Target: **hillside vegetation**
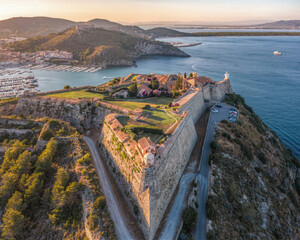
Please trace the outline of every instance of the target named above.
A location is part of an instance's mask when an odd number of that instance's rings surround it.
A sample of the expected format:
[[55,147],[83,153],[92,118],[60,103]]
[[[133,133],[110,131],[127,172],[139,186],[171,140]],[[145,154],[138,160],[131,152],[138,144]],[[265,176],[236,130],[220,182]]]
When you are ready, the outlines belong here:
[[[0,219],[0,231],[1,239],[97,239],[103,236],[107,239],[115,239],[114,226],[107,208],[105,198],[101,191],[96,173],[89,154],[79,133],[66,122],[48,119],[42,119],[38,121],[26,120],[12,116],[0,124],[0,128],[29,130],[26,134],[18,136],[8,133],[0,134]],[[17,119],[28,123],[19,125]],[[3,154],[2,148],[6,149]]]
[[243,98],[237,95],[232,94],[227,97],[226,102],[234,106],[239,110],[240,116],[236,124],[223,120],[219,125],[213,141],[211,144],[212,150],[210,157],[211,174],[210,181],[210,187],[207,204],[208,232],[208,239],[299,239],[300,235],[299,227],[300,205],[299,199],[300,189],[300,163],[283,144],[273,131],[268,128],[245,102]]
[[40,37],[32,38],[9,45],[9,46],[17,51],[26,52],[32,52],[40,50],[64,50],[73,53],[75,59],[79,60],[82,64],[96,64],[104,66],[104,67],[112,65],[132,65],[135,60],[145,55],[155,54],[185,57],[189,55],[169,44],[165,44],[161,42],[132,36],[121,32],[98,28],[81,31],[71,28],[63,32],[56,34],[51,34],[44,37]]

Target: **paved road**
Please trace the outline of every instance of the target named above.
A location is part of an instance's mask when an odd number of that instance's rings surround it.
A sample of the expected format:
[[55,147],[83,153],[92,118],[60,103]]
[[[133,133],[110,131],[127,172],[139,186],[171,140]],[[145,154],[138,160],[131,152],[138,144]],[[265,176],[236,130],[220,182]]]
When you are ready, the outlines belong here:
[[102,189],[106,198],[106,201],[113,221],[115,226],[116,232],[118,239],[123,240],[129,240],[133,239],[133,238],[125,223],[126,221],[123,217],[122,215],[114,194],[112,190],[112,188],[111,184],[108,179],[102,160],[101,160],[96,147],[93,141],[88,137],[84,137],[85,140],[90,150],[96,166]]
[[217,123],[224,119],[228,120],[229,116],[230,116],[229,109],[231,106],[222,103],[222,108],[217,108],[220,112],[216,113],[211,112],[209,121],[207,126],[206,137],[204,142],[200,165],[199,172],[197,176],[198,182],[198,201],[199,207],[195,236],[195,240],[206,240],[206,205],[208,185],[208,181],[209,167],[208,163],[210,152],[210,143],[214,137],[215,127]]
[[165,227],[159,239],[162,240],[170,240],[175,238],[177,228],[180,222],[181,218],[181,213],[183,209],[183,205],[187,192],[189,184],[195,179],[195,174],[191,173],[186,173],[188,174],[183,175],[180,182],[180,186],[174,202],[171,210],[168,216],[167,221],[165,225]]

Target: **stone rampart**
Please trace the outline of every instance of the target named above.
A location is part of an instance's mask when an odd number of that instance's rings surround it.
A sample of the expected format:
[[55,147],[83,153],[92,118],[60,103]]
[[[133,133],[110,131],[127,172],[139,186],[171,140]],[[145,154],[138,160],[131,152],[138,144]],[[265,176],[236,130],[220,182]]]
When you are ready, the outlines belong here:
[[197,139],[197,137],[192,114],[188,114],[180,124],[171,138],[169,143],[166,142],[166,149],[160,157],[159,166],[155,166],[155,170],[153,177],[149,183],[150,193],[150,228],[149,233],[150,239],[153,239],[171,199],[180,180],[183,172],[189,159]]
[[220,101],[224,100],[226,94],[228,93],[232,93],[232,89],[231,84],[229,79],[225,79],[222,81],[218,82],[212,87],[211,96],[211,100],[216,101]]
[[138,218],[142,221],[141,227],[146,237],[148,234],[150,223],[150,205],[149,188],[145,186],[145,173],[148,169],[141,166],[137,158],[139,157],[136,155],[131,157],[128,153],[125,146],[123,144],[118,138],[111,127],[105,122],[103,126],[99,141],[99,146],[107,164],[110,168],[121,191],[123,191],[123,195],[127,197],[127,199],[130,203],[129,206],[133,207],[132,211],[137,212],[134,208],[138,207],[140,213]]
[[194,123],[196,123],[200,116],[202,115],[206,108],[206,105],[204,101],[204,98],[202,90],[199,90],[197,94],[196,94],[186,103],[181,107],[177,110],[181,113],[186,112],[184,111],[189,112]]

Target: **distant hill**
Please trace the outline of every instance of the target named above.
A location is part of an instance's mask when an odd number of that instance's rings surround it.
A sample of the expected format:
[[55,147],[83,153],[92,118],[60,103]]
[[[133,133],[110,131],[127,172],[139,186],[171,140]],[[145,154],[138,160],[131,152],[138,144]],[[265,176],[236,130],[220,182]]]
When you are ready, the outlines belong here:
[[147,35],[151,36],[155,38],[162,37],[173,37],[186,36],[190,35],[189,33],[185,33],[170,29],[162,27],[159,27],[151,29],[145,31]]
[[119,65],[133,65],[136,59],[146,55],[163,55],[185,57],[190,56],[177,48],[169,44],[153,40],[133,36],[117,31],[100,28],[94,28],[82,31],[76,30],[75,28],[71,28],[60,33],[52,34],[42,37],[38,37],[32,38],[9,45],[9,47],[22,52],[32,52],[40,50],[64,50],[73,53],[74,57],[83,64],[93,64],[105,67]]
[[92,24],[97,28],[115,28],[123,26],[123,25],[118,23],[109,21],[104,19],[95,19],[91,20],[86,23],[91,24]]
[[16,18],[12,18],[5,20],[0,21],[0,37],[14,36],[23,37],[28,37],[45,36],[51,33],[57,33],[66,30],[66,29],[76,25],[88,24],[92,24],[97,28],[101,28],[115,30],[129,34],[134,36],[151,38],[152,37],[167,37],[182,36],[183,33],[165,28],[158,28],[147,30],[145,30],[137,26],[126,26],[119,23],[113,22],[103,19],[95,19],[85,22],[76,22],[63,19],[56,18],[42,17],[18,17]]
[[0,36],[17,36],[24,37],[41,36],[46,35],[50,33],[60,32],[68,28],[77,24],[77,23],[68,20],[55,18],[41,17],[15,17],[17,18],[12,18],[5,20],[0,21]]
[[255,26],[263,28],[271,28],[275,29],[276,28],[280,29],[284,29],[299,28],[300,30],[300,20],[290,20],[286,21],[279,21],[262,24],[256,25]]

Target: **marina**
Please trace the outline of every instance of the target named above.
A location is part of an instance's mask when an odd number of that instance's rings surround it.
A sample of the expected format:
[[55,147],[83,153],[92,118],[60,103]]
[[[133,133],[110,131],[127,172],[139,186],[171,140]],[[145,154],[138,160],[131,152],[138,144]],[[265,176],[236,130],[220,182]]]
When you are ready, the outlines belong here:
[[94,73],[99,71],[103,68],[101,67],[96,67],[80,66],[62,65],[49,65],[41,64],[39,65],[30,65],[20,67],[23,69],[36,70],[54,71],[61,72],[59,71],[70,72],[79,72]]
[[19,69],[3,69],[5,70],[0,70],[0,99],[13,98],[26,94],[33,94],[39,91],[37,88],[38,86],[38,81],[34,76],[32,72],[28,71],[23,71]]

